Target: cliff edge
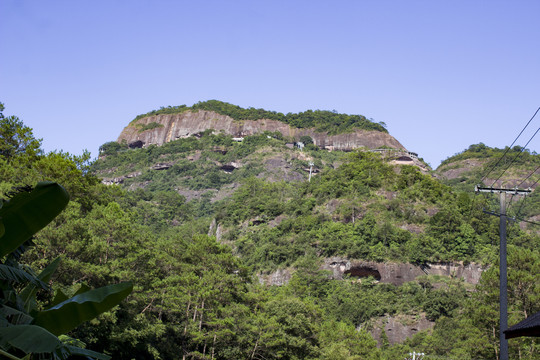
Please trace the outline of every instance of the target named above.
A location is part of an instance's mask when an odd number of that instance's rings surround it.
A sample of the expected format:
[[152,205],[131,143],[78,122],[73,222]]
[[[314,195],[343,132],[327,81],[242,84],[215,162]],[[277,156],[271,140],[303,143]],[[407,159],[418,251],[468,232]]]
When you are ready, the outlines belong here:
[[140,147],[153,144],[160,145],[177,139],[189,137],[210,129],[237,137],[242,137],[261,133],[265,131],[280,132],[283,136],[298,139],[302,136],[310,136],[316,145],[323,149],[333,150],[350,151],[357,148],[364,147],[371,149],[386,147],[406,150],[402,144],[389,134],[381,131],[356,130],[351,132],[334,135],[329,135],[324,132],[317,132],[311,128],[295,128],[280,121],[267,119],[253,120],[235,120],[228,116],[211,111],[199,110],[197,111],[188,111],[176,114],[163,114],[144,117],[130,123],[121,133],[117,140],[119,143],[126,142],[131,145]]

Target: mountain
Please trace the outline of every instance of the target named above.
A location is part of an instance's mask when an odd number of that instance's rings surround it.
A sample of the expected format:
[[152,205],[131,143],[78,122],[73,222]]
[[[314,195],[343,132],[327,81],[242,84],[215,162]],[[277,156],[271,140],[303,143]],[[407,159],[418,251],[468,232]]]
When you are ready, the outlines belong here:
[[153,144],[160,145],[171,141],[196,135],[211,129],[238,138],[267,132],[278,133],[292,142],[299,141],[301,137],[309,136],[315,145],[322,149],[348,151],[363,147],[370,149],[380,148],[384,147],[404,150],[406,149],[379,124],[370,121],[359,115],[338,114],[328,111],[310,111],[298,114],[289,114],[285,115],[258,109],[243,109],[230,104],[219,102],[214,100],[191,107],[182,106],[154,111],[144,115],[140,115],[125,128],[117,139],[120,144],[124,142],[131,146],[141,147]]
[[[7,198],[41,180],[58,181],[72,195],[68,207],[28,243],[2,261],[21,262],[22,283],[61,256],[51,289],[37,293],[37,307],[46,308],[87,288],[124,281],[134,282],[132,295],[103,316],[74,330],[66,341],[82,340],[88,350],[105,352],[115,359],[373,359],[403,359],[413,351],[426,353],[426,358],[498,359],[498,218],[483,211],[497,204],[493,196],[474,196],[469,185],[485,175],[480,165],[462,171],[462,161],[493,161],[497,170],[505,162],[499,150],[488,149],[456,155],[440,168],[441,173],[430,172],[415,155],[402,149],[357,149],[349,152],[323,150],[306,135],[296,141],[276,131],[243,136],[242,141],[227,133],[208,129],[188,137],[140,147],[114,141],[103,144],[98,161],[88,163],[88,154],[78,157],[63,153],[45,153],[34,148],[0,156],[0,179]],[[537,231],[508,222],[509,321],[511,325],[540,310],[540,238]],[[328,136],[361,130],[386,134],[385,128],[362,117],[316,111],[285,115],[257,109],[243,109],[229,104],[208,102],[186,107],[164,108],[149,115],[220,110],[236,121],[268,118],[298,129],[318,129]],[[531,338],[510,341],[510,357],[530,360],[538,358],[538,341]],[[506,172],[517,184],[528,169],[535,169],[538,155],[523,153]],[[4,313],[3,320],[26,321],[12,314],[15,309]],[[21,354],[9,344],[0,340],[2,351]],[[0,126],[0,136],[6,138],[13,134],[8,126]],[[534,212],[534,201],[513,208]],[[461,177],[449,176],[453,162]],[[3,119],[0,111],[0,124],[9,126],[11,119]],[[160,125],[140,126],[143,133]],[[18,288],[23,296],[26,291],[23,283]],[[484,177],[497,180],[498,174]]]
[[[191,107],[183,106],[163,108],[136,117],[120,134],[117,141],[104,144],[100,150],[100,160],[94,164],[94,169],[103,179],[105,184],[123,184],[131,189],[142,188],[149,190],[174,190],[188,199],[200,199],[203,194],[213,202],[228,197],[243,179],[253,176],[271,181],[299,181],[309,179],[310,169],[313,176],[328,168],[337,167],[344,159],[344,152],[356,149],[374,149],[386,159],[394,163],[414,165],[427,172],[429,167],[414,153],[408,152],[381,124],[375,123],[359,115],[350,115],[327,111],[307,111],[302,113],[285,115],[260,109],[246,108],[212,100],[207,102],[198,103]],[[298,148],[299,144],[305,145],[304,151]]]
[[[474,190],[475,184],[484,187],[504,188],[537,189],[540,178],[540,155],[518,146],[502,149],[489,147],[484,143],[470,145],[467,149],[444,160],[433,173],[439,180],[457,190],[470,192]],[[530,195],[524,198],[520,196],[511,196],[509,203],[510,215],[520,219],[535,222],[540,221],[540,195],[535,190]],[[538,231],[535,226],[528,226],[532,231]],[[498,202],[497,196],[493,198],[494,203]],[[527,226],[527,223],[522,223],[521,226]]]

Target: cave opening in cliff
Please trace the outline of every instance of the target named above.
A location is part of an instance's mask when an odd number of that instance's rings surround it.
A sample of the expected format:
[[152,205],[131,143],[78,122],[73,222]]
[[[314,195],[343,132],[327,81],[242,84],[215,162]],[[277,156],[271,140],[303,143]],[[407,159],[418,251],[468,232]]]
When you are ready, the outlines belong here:
[[395,160],[400,161],[407,161],[411,162],[414,160],[410,157],[406,156],[401,156],[399,157]]
[[225,172],[229,173],[233,172],[236,168],[235,166],[231,165],[223,165],[222,167],[221,165],[221,170],[225,171]]
[[369,267],[359,266],[354,266],[347,270],[343,274],[347,274],[352,277],[362,278],[366,278],[370,276],[372,276],[375,280],[379,281],[381,280],[381,276],[378,270]]

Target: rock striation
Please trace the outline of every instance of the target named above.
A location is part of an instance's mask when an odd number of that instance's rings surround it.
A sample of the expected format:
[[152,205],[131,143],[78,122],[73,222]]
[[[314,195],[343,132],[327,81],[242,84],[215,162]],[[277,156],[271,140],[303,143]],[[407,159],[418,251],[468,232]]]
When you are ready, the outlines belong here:
[[393,263],[389,262],[381,263],[369,261],[357,260],[351,260],[339,257],[326,258],[322,269],[331,271],[333,279],[343,279],[344,274],[352,277],[361,278],[372,276],[376,280],[385,283],[390,283],[396,285],[401,285],[407,282],[415,280],[417,277],[425,275],[438,275],[459,278],[463,278],[464,282],[477,285],[484,270],[480,265],[472,263],[466,265],[458,263],[448,263],[428,264],[422,267],[416,265],[405,263]]
[[416,316],[400,314],[396,316],[387,316],[379,318],[376,320],[370,332],[375,340],[377,341],[379,347],[383,346],[381,337],[383,329],[386,334],[390,345],[398,344],[413,336],[418,332],[434,328],[435,322],[429,321],[426,317],[424,313]]
[[[359,279],[371,276],[376,280],[383,283],[387,283],[399,286],[407,282],[413,281],[418,277],[428,275],[434,275],[445,276],[455,278],[461,278],[466,282],[474,285],[478,284],[482,273],[485,269],[478,264],[470,263],[466,265],[459,263],[441,263],[427,264],[423,267],[407,263],[379,262],[349,259],[338,257],[324,258],[324,263],[319,269],[330,271],[330,279],[343,280],[345,275]],[[267,285],[276,285],[280,286],[288,283],[295,269],[280,269],[272,273],[264,275],[259,274],[259,281]]]
[[[334,135],[318,132],[313,129],[304,129],[294,128],[284,123],[274,120],[263,119],[257,120],[235,120],[228,116],[219,114],[211,111],[201,110],[197,111],[188,111],[177,114],[166,114],[150,116],[134,121],[124,128],[117,140],[120,143],[125,142],[129,145],[135,147],[147,146],[153,144],[160,145],[178,139],[197,135],[207,130],[212,129],[239,138],[268,131],[281,133],[283,136],[298,139],[302,136],[310,136],[316,145],[323,149],[347,151],[362,147],[373,149],[383,147],[389,147],[397,149],[405,149],[403,145],[388,133],[377,131],[358,130],[354,132]],[[140,131],[145,128],[149,130]]]

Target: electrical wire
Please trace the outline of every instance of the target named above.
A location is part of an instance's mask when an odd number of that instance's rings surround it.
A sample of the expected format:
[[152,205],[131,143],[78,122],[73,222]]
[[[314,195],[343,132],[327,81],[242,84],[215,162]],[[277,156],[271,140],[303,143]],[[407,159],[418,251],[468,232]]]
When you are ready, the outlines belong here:
[[[517,187],[521,187],[525,182],[527,180],[540,169],[540,164],[536,169],[525,178]],[[534,183],[535,184],[539,182],[540,178]]]
[[540,177],[529,187],[532,188],[539,182],[540,182]]
[[511,145],[507,148],[503,154],[503,156],[499,159],[495,165],[493,165],[486,175],[483,176],[480,182],[482,183],[497,166],[502,160],[506,155],[507,153],[512,147],[531,122],[535,117],[540,110],[540,106],[531,118],[527,123],[525,126],[514,140]]
[[506,214],[509,214],[513,204],[514,204],[513,201],[515,194],[512,194],[510,200],[508,202],[509,204],[506,210]]
[[[515,218],[518,218],[519,220],[519,216],[524,205],[527,199],[527,196],[525,196],[522,201],[518,210],[516,213]],[[540,165],[538,168],[525,179],[522,182],[518,187],[522,185],[530,176],[536,172],[536,170],[540,169]],[[528,188],[534,188],[536,184],[540,181],[540,177]],[[526,220],[521,220],[524,221]],[[528,222],[527,220],[526,222]]]
[[516,213],[515,218],[518,218],[523,207],[526,201],[527,197],[528,196],[525,196],[522,201],[518,210]]
[[492,183],[491,187],[493,187],[495,183],[499,180],[512,165],[522,153],[523,153],[527,146],[530,142],[536,135],[540,130],[540,126],[533,135],[525,145],[525,146],[521,148],[521,150],[513,159],[507,167],[496,180]]
[[540,223],[527,220],[523,219],[524,218],[519,218],[516,217],[512,219],[519,220],[521,222],[529,223],[535,225],[540,225]]

